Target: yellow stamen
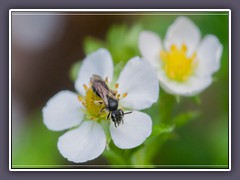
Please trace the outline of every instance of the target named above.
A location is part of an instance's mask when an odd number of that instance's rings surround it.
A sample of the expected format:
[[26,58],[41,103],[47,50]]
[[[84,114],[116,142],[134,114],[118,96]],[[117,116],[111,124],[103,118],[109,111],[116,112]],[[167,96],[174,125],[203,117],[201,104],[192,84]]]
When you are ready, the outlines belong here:
[[120,94],[117,94],[117,99],[120,99]]
[[86,112],[89,116],[98,117],[107,116],[107,113],[100,112],[102,108],[106,107],[104,103],[99,103],[102,102],[102,99],[93,92],[92,88],[89,88],[86,92],[85,100],[86,104],[85,103]]
[[84,90],[88,90],[88,88],[86,84],[83,84]]
[[[92,88],[92,84],[88,84],[90,85],[88,87],[85,83],[83,86],[85,90],[85,96],[82,96],[78,95],[78,99],[82,104],[84,106],[83,110],[87,117],[87,119],[98,120],[96,121],[106,119],[109,113],[108,107],[107,109],[106,104],[108,102],[103,102],[105,101],[95,93]],[[110,93],[119,100],[127,96],[127,93],[122,94],[122,95],[117,93],[119,92],[115,89],[118,88],[119,84],[117,84],[119,83],[115,84],[115,88],[111,89],[109,86],[109,89]],[[107,83],[108,79],[107,76],[105,80]],[[120,104],[119,107],[120,109]]]
[[82,101],[82,105],[85,106],[86,106],[86,102],[84,101]]
[[108,85],[108,75],[105,79],[105,81]]
[[79,95],[78,94],[78,99],[81,103],[83,101],[83,97]]
[[184,44],[182,44],[181,48],[177,48],[176,44],[171,46],[169,51],[164,51],[163,49],[160,53],[160,56],[163,63],[163,69],[165,72],[168,78],[174,80],[182,82],[188,80],[188,79],[193,73],[195,69],[197,64],[195,61],[196,56],[196,52],[194,52],[189,58],[187,55],[187,46]]
[[123,98],[124,98],[129,94],[125,93],[123,94]]

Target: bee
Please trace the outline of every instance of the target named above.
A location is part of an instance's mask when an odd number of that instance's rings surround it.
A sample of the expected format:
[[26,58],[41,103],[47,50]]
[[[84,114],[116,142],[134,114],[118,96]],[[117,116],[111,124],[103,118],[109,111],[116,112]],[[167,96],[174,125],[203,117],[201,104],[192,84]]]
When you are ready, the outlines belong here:
[[111,118],[111,119],[114,123],[115,127],[119,126],[122,122],[123,124],[123,118],[125,114],[128,114],[133,112],[128,112],[124,113],[123,110],[118,108],[119,104],[119,100],[115,97],[117,93],[110,89],[106,83],[99,75],[93,74],[90,80],[90,81],[92,85],[92,89],[95,94],[103,100],[98,103],[104,103],[105,105],[101,110],[102,113],[102,110],[107,109],[109,113],[107,117],[107,119]]

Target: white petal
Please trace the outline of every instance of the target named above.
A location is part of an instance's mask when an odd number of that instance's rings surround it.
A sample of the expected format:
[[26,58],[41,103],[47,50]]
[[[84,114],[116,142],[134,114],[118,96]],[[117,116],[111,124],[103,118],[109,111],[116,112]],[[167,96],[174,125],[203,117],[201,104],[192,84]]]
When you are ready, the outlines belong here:
[[82,107],[81,103],[78,101],[77,94],[74,93],[70,91],[61,91],[58,93],[50,99],[48,101],[46,105],[42,110],[43,114],[43,119],[44,123],[49,129],[53,130],[58,131],[70,128],[80,124],[83,118],[83,113],[81,109]]
[[107,76],[110,82],[111,81],[113,76],[113,64],[111,56],[109,52],[105,49],[100,49],[90,54],[84,59],[78,75],[78,77],[75,83],[75,87],[78,92],[83,95],[85,95],[85,91],[83,87],[83,83],[84,84],[88,85],[90,81],[91,76],[94,74],[101,76],[104,80]]
[[153,66],[157,68],[159,67],[160,59],[160,52],[162,48],[160,37],[155,33],[148,31],[144,31],[140,33],[139,40],[139,48],[141,53],[144,58],[150,62]]
[[138,111],[134,111],[130,114],[125,115],[123,119],[125,123],[118,125],[120,126],[115,127],[113,122],[111,121],[110,127],[110,131],[112,138],[113,141],[115,145],[122,149],[128,149],[133,148],[142,144],[151,133],[152,131],[152,122],[151,117],[146,114]]
[[197,52],[198,65],[195,73],[201,76],[208,76],[215,72],[219,69],[220,65],[220,61],[222,53],[222,50],[223,48],[217,37],[213,35],[207,35],[203,40],[200,45]]
[[118,81],[119,85],[118,92],[123,95],[125,93],[127,93],[127,96],[121,100],[120,101],[121,105],[127,108],[134,109],[138,110],[143,109],[150,107],[153,103],[157,101],[159,92],[159,86],[157,77],[155,72],[153,68],[147,61],[143,60],[138,57],[136,57],[129,60],[129,61],[124,68],[120,74]]
[[195,51],[200,40],[200,33],[198,28],[191,20],[186,17],[178,17],[175,21],[169,28],[167,32],[166,37],[164,41],[165,48],[168,50],[170,49],[171,45],[175,44],[176,45],[180,48],[182,44],[186,44],[187,48],[187,53],[189,56]]
[[61,154],[70,161],[72,161],[76,163],[80,163],[88,161],[96,158],[104,151],[106,144],[106,139],[105,134],[103,129],[98,123],[91,121],[92,122],[88,121],[82,123],[79,128],[72,130],[71,130],[67,132],[59,138],[58,144],[58,148]]
[[209,86],[212,82],[212,78],[210,77],[205,77],[203,78],[195,76],[189,78],[189,80],[185,82],[179,82],[173,81],[167,78],[162,70],[158,72],[158,77],[162,88],[169,93],[172,94],[186,96],[193,96],[201,92]]

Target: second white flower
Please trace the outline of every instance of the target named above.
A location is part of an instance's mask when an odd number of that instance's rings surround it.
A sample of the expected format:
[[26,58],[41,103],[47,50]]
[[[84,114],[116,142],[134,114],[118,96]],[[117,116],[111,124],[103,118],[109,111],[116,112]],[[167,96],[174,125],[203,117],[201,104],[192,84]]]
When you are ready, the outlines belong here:
[[212,35],[207,35],[200,43],[200,34],[199,30],[191,20],[185,17],[178,17],[173,24],[169,27],[163,43],[158,35],[149,31],[144,31],[140,34],[139,45],[140,50],[144,58],[150,62],[155,69],[162,88],[163,88],[168,92],[172,94],[186,96],[193,96],[201,92],[211,84],[212,80],[212,74],[218,70],[220,66],[220,62],[222,51],[222,46],[216,36]]

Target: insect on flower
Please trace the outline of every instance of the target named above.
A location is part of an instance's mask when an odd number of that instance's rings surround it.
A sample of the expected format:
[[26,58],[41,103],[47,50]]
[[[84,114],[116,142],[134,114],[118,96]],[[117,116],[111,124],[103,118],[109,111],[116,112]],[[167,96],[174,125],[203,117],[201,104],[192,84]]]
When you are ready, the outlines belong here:
[[[101,155],[111,140],[119,149],[129,149],[134,148],[142,144],[150,135],[152,131],[152,122],[151,117],[146,113],[140,111],[150,107],[158,100],[159,88],[158,80],[153,68],[145,61],[138,57],[134,57],[128,61],[121,71],[117,80],[113,80],[114,68],[112,58],[108,50],[104,49],[100,49],[88,55],[83,61],[79,71],[78,76],[75,82],[75,87],[77,92],[73,92],[66,90],[62,90],[48,100],[42,111],[43,113],[43,121],[47,128],[54,131],[59,131],[68,130],[64,134],[59,137],[57,144],[58,149],[62,156],[71,161],[77,163],[82,163],[96,158]],[[111,117],[111,121],[107,121],[107,116]]]
[[105,81],[99,76],[95,74],[91,77],[90,81],[92,85],[92,89],[96,95],[100,97],[103,100],[97,101],[96,100],[96,104],[100,104],[100,105],[104,103],[106,105],[101,109],[100,113],[101,112],[105,109],[109,112],[107,119],[111,118],[111,119],[114,123],[115,127],[119,126],[122,121],[123,124],[123,118],[125,114],[129,114],[133,112],[128,112],[124,113],[122,109],[118,109],[118,103],[119,99],[116,97],[117,93],[109,88]]

